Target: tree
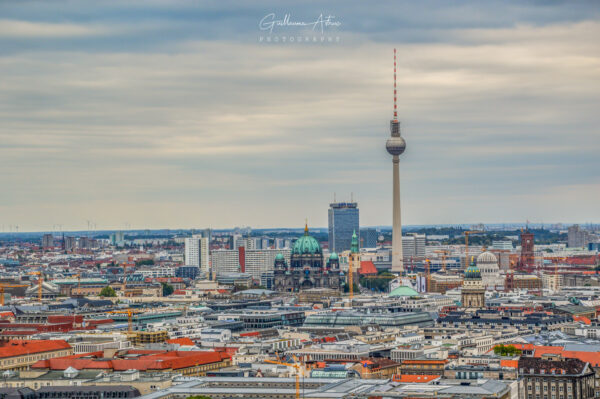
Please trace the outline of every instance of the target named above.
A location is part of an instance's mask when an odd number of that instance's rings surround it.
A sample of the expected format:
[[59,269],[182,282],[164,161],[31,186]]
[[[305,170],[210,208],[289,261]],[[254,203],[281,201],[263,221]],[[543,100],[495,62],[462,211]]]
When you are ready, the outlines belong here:
[[102,297],[116,297],[116,293],[114,289],[108,285],[101,290],[100,295]]
[[514,345],[508,345],[506,346],[502,344],[501,344],[494,347],[494,352],[496,355],[505,356],[514,356],[520,354],[521,354],[521,350],[517,349]]
[[[360,291],[358,286],[354,281],[353,284],[353,292],[355,293],[359,293]],[[349,286],[346,282],[343,286],[343,289],[344,293],[348,293],[349,291]]]
[[161,283],[163,296],[167,296],[171,295],[174,291],[174,287],[166,283]]
[[136,267],[142,266],[145,265],[154,265],[155,263],[153,259],[143,259],[145,260],[140,260],[135,263]]

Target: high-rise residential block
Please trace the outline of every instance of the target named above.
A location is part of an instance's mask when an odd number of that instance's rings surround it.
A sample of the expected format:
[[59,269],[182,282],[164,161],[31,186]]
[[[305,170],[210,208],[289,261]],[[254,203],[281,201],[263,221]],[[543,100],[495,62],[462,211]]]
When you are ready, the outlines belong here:
[[210,261],[209,260],[209,253],[208,238],[196,235],[185,239],[185,266],[198,266],[201,272],[206,274],[208,277]]

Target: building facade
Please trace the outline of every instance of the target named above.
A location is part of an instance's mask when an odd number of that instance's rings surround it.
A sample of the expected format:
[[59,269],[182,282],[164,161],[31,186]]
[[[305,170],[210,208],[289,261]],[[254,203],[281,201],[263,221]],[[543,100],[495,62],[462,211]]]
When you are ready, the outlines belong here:
[[361,229],[359,234],[360,238],[361,248],[377,248],[378,233],[376,229],[368,228],[364,229]]
[[329,234],[329,250],[332,252],[342,252],[350,249],[351,243],[351,238],[354,231],[359,232],[359,210],[356,202],[338,202],[330,203],[330,207],[328,212]]
[[209,253],[208,238],[197,235],[185,239],[185,265],[199,267],[202,273],[209,274]]
[[522,357],[518,362],[519,378],[519,399],[593,399],[595,394],[594,383],[594,373],[589,364],[578,359],[562,359],[556,356],[549,359],[530,357]]

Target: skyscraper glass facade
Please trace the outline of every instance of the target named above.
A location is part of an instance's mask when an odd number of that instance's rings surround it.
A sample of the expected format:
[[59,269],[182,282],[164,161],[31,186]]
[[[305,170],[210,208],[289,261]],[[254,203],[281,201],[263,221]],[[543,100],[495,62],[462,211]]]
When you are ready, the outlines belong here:
[[329,251],[339,253],[346,250],[350,250],[352,235],[355,230],[357,235],[360,235],[359,222],[359,210],[356,202],[342,202],[338,203],[331,203],[328,214],[329,228]]

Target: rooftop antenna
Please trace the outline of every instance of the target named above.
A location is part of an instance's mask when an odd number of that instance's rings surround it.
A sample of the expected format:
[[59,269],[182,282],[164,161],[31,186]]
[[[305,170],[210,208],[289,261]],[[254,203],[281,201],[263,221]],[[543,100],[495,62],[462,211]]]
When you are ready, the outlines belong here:
[[397,95],[396,76],[396,48],[394,48],[394,121],[397,121]]
[[336,194],[334,191],[334,201],[332,202],[336,203]]
[[353,197],[353,192],[351,192],[351,201],[349,202],[353,203],[354,202]]

